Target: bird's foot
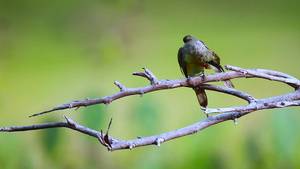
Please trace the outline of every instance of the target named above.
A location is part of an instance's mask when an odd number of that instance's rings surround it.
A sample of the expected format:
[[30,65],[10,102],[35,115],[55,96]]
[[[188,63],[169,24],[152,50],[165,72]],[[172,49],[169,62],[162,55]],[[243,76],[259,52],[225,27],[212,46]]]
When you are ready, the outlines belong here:
[[205,79],[206,76],[205,73],[202,73],[201,75],[202,79]]
[[190,86],[195,86],[195,84],[193,80],[193,77],[189,76],[187,78],[187,84]]

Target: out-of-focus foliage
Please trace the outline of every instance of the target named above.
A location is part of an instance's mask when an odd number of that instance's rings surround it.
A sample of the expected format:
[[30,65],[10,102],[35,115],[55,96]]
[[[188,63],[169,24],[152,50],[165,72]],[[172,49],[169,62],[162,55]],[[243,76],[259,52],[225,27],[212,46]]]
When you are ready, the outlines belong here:
[[[147,136],[169,131],[191,124],[206,118],[199,107],[196,97],[191,89],[182,88],[145,94],[142,98],[138,96],[127,97],[111,103],[107,109],[102,104],[73,110],[60,111],[28,119],[29,115],[75,100],[105,96],[120,91],[113,83],[116,79],[127,87],[136,87],[150,84],[146,79],[131,76],[131,72],[142,71],[141,67],[147,67],[160,79],[172,79],[183,78],[177,62],[177,51],[183,44],[182,39],[186,34],[191,34],[202,40],[221,57],[221,65],[229,64],[245,68],[262,68],[282,71],[300,79],[300,21],[300,1],[293,0],[241,1],[234,0],[224,1],[138,1],[134,0],[124,1],[85,1],[71,0],[61,1],[57,0],[47,1],[21,0],[7,1],[1,0],[0,5],[0,126],[26,125],[64,120],[59,117],[66,115],[80,124],[97,130],[106,129],[110,118],[114,118],[110,134],[120,139],[135,139],[136,135]],[[66,129],[55,129],[14,133],[0,133],[0,168],[137,168],[141,169],[154,168],[296,168],[300,166],[299,157],[300,153],[299,138],[299,108],[286,108],[256,112],[240,119],[237,126],[230,122],[223,123],[206,129],[194,135],[164,143],[161,148],[150,146],[110,153],[94,138]],[[237,89],[247,92],[258,98],[269,97],[292,91],[289,87],[283,84],[259,79],[237,79],[233,81]],[[227,95],[208,91],[209,107],[223,107],[247,104],[245,102]]]

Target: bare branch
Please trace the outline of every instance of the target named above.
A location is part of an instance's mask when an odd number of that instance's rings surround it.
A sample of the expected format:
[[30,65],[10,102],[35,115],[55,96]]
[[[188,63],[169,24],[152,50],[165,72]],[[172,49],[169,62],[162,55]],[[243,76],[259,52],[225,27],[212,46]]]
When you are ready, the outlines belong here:
[[231,88],[215,85],[205,84],[201,84],[197,86],[202,86],[204,89],[216,91],[232,95],[238,97],[247,101],[249,102],[247,103],[253,102],[257,101],[256,100],[253,96],[244,92]]
[[[65,127],[97,138],[103,146],[107,147],[109,151],[112,151],[122,149],[131,149],[142,146],[151,145],[156,145],[159,147],[166,141],[181,137],[195,133],[215,124],[233,119],[235,125],[237,125],[237,119],[254,111],[265,109],[282,108],[292,106],[300,106],[300,81],[292,76],[276,71],[261,69],[244,69],[227,65],[226,68],[234,71],[230,72],[220,73],[205,76],[205,78],[201,77],[194,77],[191,83],[184,79],[170,80],[164,79],[159,81],[150,70],[144,68],[145,73],[139,72],[132,74],[135,75],[145,77],[150,81],[151,85],[137,88],[127,88],[116,80],[115,84],[120,90],[120,92],[107,96],[101,98],[80,100],[71,102],[40,113],[35,114],[30,117],[58,110],[73,108],[78,108],[82,106],[88,106],[103,103],[107,105],[113,101],[124,97],[137,94],[141,95],[145,93],[161,90],[170,89],[180,87],[191,87],[200,86],[205,89],[224,93],[235,96],[247,101],[247,105],[238,107],[218,108],[202,108],[206,114],[217,113],[224,113],[209,117],[192,125],[165,133],[147,137],[138,136],[138,139],[128,140],[120,140],[113,137],[109,136],[109,131],[112,124],[112,119],[110,122],[106,133],[96,131],[80,125],[69,118],[65,116],[63,116],[68,122],[58,122],[39,124],[27,126],[7,127],[0,128],[0,132],[5,132],[24,131],[60,127]],[[219,81],[242,77],[249,78],[256,77],[285,83],[295,88],[295,91],[283,95],[261,99],[257,99],[251,95],[236,89],[203,83]]]
[[[156,77],[148,69],[144,68],[145,73],[138,72],[132,74],[145,77],[151,81],[151,85],[137,88],[126,88],[120,83],[116,81],[115,83],[121,90],[120,92],[107,96],[99,98],[92,99],[80,100],[75,101],[55,107],[53,109],[34,114],[29,117],[31,117],[47,113],[54,111],[67,109],[79,107],[83,106],[87,106],[104,103],[106,106],[113,101],[130,95],[135,95],[137,94],[142,95],[146,93],[155,91],[175,88],[180,87],[192,87],[193,84],[198,85],[209,82],[213,82],[226,80],[235,78],[248,77],[246,78],[253,77],[265,78],[267,79],[286,83],[293,86],[295,89],[299,88],[300,82],[296,78],[292,78],[292,76],[287,76],[288,78],[286,79],[269,75],[266,73],[272,74],[276,71],[271,71],[263,70],[264,73],[256,72],[255,70],[243,69],[236,67],[227,65],[226,68],[231,70],[235,70],[238,72],[232,72],[218,73],[205,76],[205,78],[199,77],[193,77],[193,83],[188,83],[186,79],[168,80],[164,79],[159,82]],[[247,100],[249,102],[253,101],[256,99],[248,94],[246,94],[248,98],[247,98],[241,94],[237,94],[236,90],[227,88],[226,90],[222,89],[222,92],[234,95]],[[207,87],[208,90],[212,89],[212,87]],[[216,87],[212,90],[217,90]]]
[[54,122],[52,123],[47,123],[39,124],[24,126],[18,126],[6,127],[2,127],[0,128],[0,132],[9,132],[24,131],[35,130],[51,128],[60,127],[70,127],[68,123],[66,122]]
[[[220,108],[214,108],[216,109],[208,108],[204,109],[206,114],[217,113],[236,112],[251,112],[253,111],[266,109],[279,108],[294,106],[300,106],[300,94],[299,90],[297,90],[293,92],[288,94],[282,95],[280,97],[281,100],[277,100],[279,96],[268,98],[256,100],[256,102],[251,103],[245,106],[238,107]],[[292,96],[293,100],[289,100]]]
[[[44,129],[48,128],[63,127],[69,128],[73,130],[78,131],[82,133],[87,134],[96,138],[101,142],[101,144],[108,148],[109,151],[124,149],[132,149],[136,147],[151,145],[157,145],[159,148],[163,142],[188,135],[193,134],[205,128],[223,121],[230,120],[242,116],[242,114],[237,116],[232,113],[230,114],[222,114],[208,117],[208,118],[196,123],[186,127],[161,134],[153,136],[147,137],[138,137],[138,139],[130,140],[121,140],[108,136],[108,134],[103,134],[103,131],[99,132],[80,125],[76,123],[68,117],[63,116],[68,122],[57,122],[40,124],[28,126],[10,127],[4,127],[0,128],[0,132],[28,131],[29,130]],[[104,137],[107,137],[107,140],[105,141]]]
[[271,70],[259,69],[243,69],[238,67],[226,65],[226,69],[235,71],[240,72],[244,74],[248,74],[254,77],[258,77],[268,79],[273,81],[277,81],[285,83],[289,85],[290,85],[296,89],[299,88],[300,84],[300,81],[297,79],[289,75],[287,75],[283,73]]

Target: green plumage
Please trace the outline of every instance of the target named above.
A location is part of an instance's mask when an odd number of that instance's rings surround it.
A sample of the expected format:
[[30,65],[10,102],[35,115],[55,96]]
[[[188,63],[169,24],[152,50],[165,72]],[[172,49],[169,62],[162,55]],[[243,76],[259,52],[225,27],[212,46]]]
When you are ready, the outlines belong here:
[[[204,77],[204,70],[207,69],[214,69],[217,73],[221,72],[225,72],[220,64],[220,59],[218,55],[216,54],[206,46],[203,42],[191,35],[188,35],[183,38],[183,40],[185,44],[179,49],[178,54],[178,62],[180,66],[182,72],[187,78],[189,77],[193,77],[203,75]],[[199,103],[201,106],[206,107],[208,103],[206,94],[204,90],[200,87],[197,87],[193,88],[196,93]],[[223,81],[226,86],[229,87],[234,87],[231,81],[229,80],[225,80],[227,81]]]

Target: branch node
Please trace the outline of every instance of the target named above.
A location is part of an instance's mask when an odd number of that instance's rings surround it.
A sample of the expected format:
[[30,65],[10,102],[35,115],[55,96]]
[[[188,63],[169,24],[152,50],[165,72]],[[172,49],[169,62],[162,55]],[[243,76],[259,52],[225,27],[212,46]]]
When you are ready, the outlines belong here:
[[131,150],[137,146],[134,144],[130,144],[129,147],[130,151]]
[[106,106],[107,109],[109,105],[112,101],[113,100],[109,99],[105,101],[104,102]]
[[143,68],[148,79],[150,80],[152,86],[153,85],[158,85],[159,84],[159,80],[157,78],[149,69],[145,68]]
[[140,97],[143,97],[144,92],[142,91],[140,91],[139,95],[140,93]]
[[72,120],[66,116],[64,115],[63,114],[62,118],[66,119],[68,124],[72,127],[70,128],[75,128],[76,127],[76,123]]
[[133,75],[140,76],[148,79],[149,80],[151,85],[157,85],[159,84],[159,80],[157,78],[149,69],[145,68],[143,68],[145,72],[146,73],[139,72],[135,72],[131,74]]
[[103,134],[103,131],[102,128],[100,133],[101,134],[97,133],[97,137],[100,142],[103,146],[108,147],[106,148],[110,151],[112,151],[111,141],[109,139],[109,132],[112,122],[112,117],[111,120],[110,120],[106,134]]
[[279,102],[275,105],[277,105],[277,107],[285,107],[286,103],[282,101],[283,102]]
[[237,125],[237,118],[234,118],[234,124]]
[[138,139],[142,139],[143,137],[138,135],[137,137]]
[[161,143],[163,143],[165,140],[162,138],[157,138],[156,141],[157,146],[160,147]]
[[114,84],[119,87],[120,91],[122,91],[126,90],[126,87],[116,80],[115,79]]
[[257,100],[257,99],[250,95],[250,96],[247,97],[248,102],[251,103],[255,102],[256,104]]
[[97,133],[97,137],[99,141],[103,146],[107,147],[110,152],[112,148],[110,147],[108,143],[106,143],[104,138],[103,131],[102,129],[100,133]]

